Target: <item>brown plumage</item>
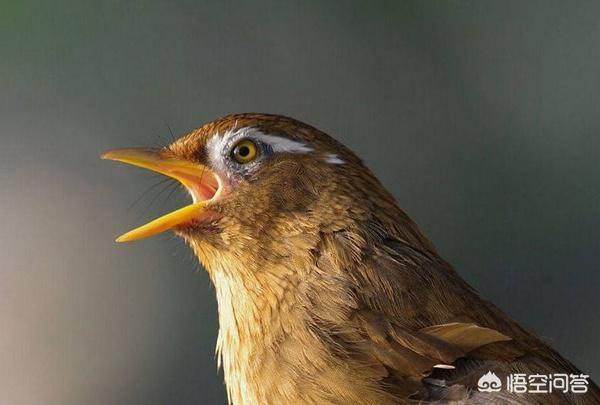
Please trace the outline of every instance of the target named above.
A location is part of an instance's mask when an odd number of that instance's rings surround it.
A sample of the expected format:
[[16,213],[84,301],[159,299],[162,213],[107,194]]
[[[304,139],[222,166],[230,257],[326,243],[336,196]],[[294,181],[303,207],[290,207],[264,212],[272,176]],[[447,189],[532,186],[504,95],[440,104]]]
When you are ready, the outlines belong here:
[[[162,150],[143,152],[153,154],[153,164],[131,157],[131,149],[108,152],[104,157],[154,169],[183,181],[196,202],[167,219],[162,219],[125,235],[120,240],[134,239],[172,228],[187,241],[210,275],[217,293],[220,327],[217,350],[224,372],[229,400],[234,404],[372,404],[437,403],[600,404],[600,391],[591,381],[588,394],[514,394],[507,391],[484,393],[477,390],[477,379],[490,370],[502,378],[511,373],[543,374],[554,373],[582,373],[552,349],[475,292],[440,256],[414,223],[398,206],[395,200],[353,152],[319,130],[287,117],[259,114],[230,115],[198,128]],[[189,162],[185,176],[170,167],[176,162]],[[202,173],[194,178],[193,169]]]

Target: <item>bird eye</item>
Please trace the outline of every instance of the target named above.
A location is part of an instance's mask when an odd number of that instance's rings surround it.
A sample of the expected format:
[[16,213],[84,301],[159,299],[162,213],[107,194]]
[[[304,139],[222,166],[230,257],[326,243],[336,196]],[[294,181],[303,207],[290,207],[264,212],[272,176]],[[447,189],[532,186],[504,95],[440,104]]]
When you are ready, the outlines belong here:
[[236,144],[233,148],[231,154],[233,159],[237,162],[241,164],[248,163],[252,161],[257,157],[258,151],[257,145],[251,140],[245,139]]

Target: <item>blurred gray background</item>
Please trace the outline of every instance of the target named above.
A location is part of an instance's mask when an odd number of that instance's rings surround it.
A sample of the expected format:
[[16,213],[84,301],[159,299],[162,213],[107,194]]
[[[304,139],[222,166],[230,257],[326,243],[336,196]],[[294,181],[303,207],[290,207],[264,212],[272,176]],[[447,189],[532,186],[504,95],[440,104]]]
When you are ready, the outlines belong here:
[[184,245],[170,234],[126,245],[112,242],[118,234],[182,204],[186,196],[155,188],[133,204],[158,178],[141,170],[98,160],[99,153],[112,147],[162,145],[170,140],[168,126],[178,135],[226,113],[252,111],[280,113],[299,118],[337,137],[361,155],[465,279],[516,319],[546,338],[569,359],[598,380],[600,376],[600,258],[600,6],[599,2],[527,1],[254,2],[194,1],[80,1],[1,2],[0,10],[0,319],[0,404],[22,405],[137,404],[222,404],[225,400],[221,374],[217,374],[214,355],[217,326],[214,293],[208,279]]

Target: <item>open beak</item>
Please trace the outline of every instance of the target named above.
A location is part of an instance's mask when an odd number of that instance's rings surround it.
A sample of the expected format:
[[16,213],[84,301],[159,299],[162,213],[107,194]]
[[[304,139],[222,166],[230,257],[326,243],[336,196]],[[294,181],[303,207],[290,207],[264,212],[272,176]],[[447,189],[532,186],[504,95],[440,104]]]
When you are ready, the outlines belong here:
[[192,204],[167,214],[128,232],[116,239],[117,242],[126,242],[148,237],[204,217],[207,215],[205,208],[207,202],[214,198],[219,189],[219,178],[205,166],[195,162],[191,162],[177,157],[167,151],[160,149],[138,148],[124,148],[111,150],[104,153],[100,158],[118,161],[151,170],[165,175],[177,180],[186,187],[193,199]]

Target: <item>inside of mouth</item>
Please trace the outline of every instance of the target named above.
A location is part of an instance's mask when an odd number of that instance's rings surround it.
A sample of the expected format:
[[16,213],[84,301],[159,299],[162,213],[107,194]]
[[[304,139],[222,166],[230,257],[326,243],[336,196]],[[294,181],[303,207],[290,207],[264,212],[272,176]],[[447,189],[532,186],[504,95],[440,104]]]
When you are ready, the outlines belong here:
[[207,170],[202,173],[198,179],[191,179],[191,181],[182,181],[183,184],[187,189],[194,203],[211,200],[217,195],[220,185],[219,179],[210,171]]

